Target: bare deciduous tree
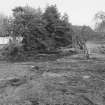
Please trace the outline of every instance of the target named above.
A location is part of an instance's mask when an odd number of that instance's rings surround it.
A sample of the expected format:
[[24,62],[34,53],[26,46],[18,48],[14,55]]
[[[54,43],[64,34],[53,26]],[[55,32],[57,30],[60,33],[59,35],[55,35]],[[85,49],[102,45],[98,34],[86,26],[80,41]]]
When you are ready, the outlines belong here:
[[77,34],[73,39],[74,45],[72,45],[76,47],[74,48],[80,49],[85,56],[87,60],[88,59],[90,58],[88,49],[86,43],[87,43],[87,39],[84,34],[86,33],[85,29],[87,28],[84,26],[83,26],[78,36]]

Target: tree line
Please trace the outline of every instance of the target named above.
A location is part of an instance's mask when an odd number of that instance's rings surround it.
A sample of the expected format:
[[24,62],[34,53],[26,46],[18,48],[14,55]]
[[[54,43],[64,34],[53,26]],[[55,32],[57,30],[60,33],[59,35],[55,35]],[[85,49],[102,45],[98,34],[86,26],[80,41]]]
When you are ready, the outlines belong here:
[[51,6],[47,6],[44,12],[40,9],[42,8],[35,9],[31,7],[27,6],[22,6],[24,7],[18,6],[20,7],[16,7],[12,10],[13,14],[13,17],[4,19],[3,22],[2,27],[3,25],[5,26],[3,35],[6,36],[10,36],[12,37],[14,42],[15,42],[17,37],[22,37],[21,47],[17,47],[17,45],[12,42],[11,46],[7,47],[6,49],[9,55],[14,56],[16,56],[21,53],[19,52],[26,54],[33,54],[47,52],[53,52],[60,47],[64,47],[68,45],[72,44],[72,37],[74,33],[72,29],[72,27],[71,23],[69,23],[68,15],[66,14],[65,13],[62,17],[58,10],[56,6],[57,5],[49,5]]
[[[23,58],[28,55],[28,56],[31,55],[32,56],[39,53],[49,53],[56,52],[58,48],[63,47],[70,45],[73,47],[75,47],[72,45],[79,46],[79,49],[83,49],[82,50],[86,49],[86,48],[85,44],[87,40],[91,40],[97,37],[98,39],[100,33],[98,33],[93,30],[88,26],[75,26],[70,23],[68,15],[66,13],[62,15],[61,14],[58,10],[56,6],[57,5],[49,5],[51,6],[47,6],[43,12],[40,7],[36,9],[29,6],[21,6],[15,7],[12,11],[12,17],[8,17],[1,15],[0,16],[0,36],[11,36],[13,40],[11,41],[10,42],[8,46],[4,48],[3,55],[7,55],[6,56],[7,59],[9,57],[14,59]],[[22,37],[22,40],[20,45],[16,43],[17,37]],[[95,20],[98,16],[99,19],[99,15],[97,14],[94,16],[96,17]],[[102,18],[101,14],[100,17],[101,18]]]

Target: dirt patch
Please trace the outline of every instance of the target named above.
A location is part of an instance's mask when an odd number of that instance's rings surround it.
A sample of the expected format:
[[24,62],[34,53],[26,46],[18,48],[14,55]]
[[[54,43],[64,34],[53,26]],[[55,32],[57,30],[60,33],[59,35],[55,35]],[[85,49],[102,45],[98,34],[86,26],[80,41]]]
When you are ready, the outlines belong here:
[[[66,57],[62,59],[57,61],[39,62],[31,62],[24,64],[26,63],[4,64],[0,64],[1,66],[0,71],[1,69],[0,75],[4,75],[1,77],[3,77],[0,81],[0,104],[4,103],[7,105],[11,104],[15,105],[21,105],[18,103],[22,103],[24,105],[23,103],[28,103],[28,105],[32,105],[36,104],[41,105],[46,105],[50,104],[55,105],[55,104],[64,105],[62,104],[71,105],[79,105],[77,104],[84,105],[104,105],[105,101],[105,64],[104,60],[92,59],[87,60],[83,58],[76,55],[77,56]],[[9,76],[4,78],[5,73],[6,71],[10,73],[10,75]],[[36,66],[40,67],[37,70]]]

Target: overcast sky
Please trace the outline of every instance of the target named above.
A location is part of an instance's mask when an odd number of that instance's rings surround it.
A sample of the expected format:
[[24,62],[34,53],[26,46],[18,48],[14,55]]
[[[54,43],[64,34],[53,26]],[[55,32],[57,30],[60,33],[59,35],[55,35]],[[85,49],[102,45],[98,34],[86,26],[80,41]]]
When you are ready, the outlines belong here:
[[11,11],[14,7],[19,6],[23,6],[27,4],[30,6],[35,7],[33,8],[41,7],[42,9],[45,8],[46,5],[49,4],[56,4],[58,8],[59,11],[63,13],[66,12],[69,16],[70,22],[75,25],[92,25],[93,23],[93,18],[95,13],[98,13],[96,12],[103,10],[101,11],[105,11],[105,0],[0,0],[0,12],[6,14],[6,15],[10,15],[11,13]]

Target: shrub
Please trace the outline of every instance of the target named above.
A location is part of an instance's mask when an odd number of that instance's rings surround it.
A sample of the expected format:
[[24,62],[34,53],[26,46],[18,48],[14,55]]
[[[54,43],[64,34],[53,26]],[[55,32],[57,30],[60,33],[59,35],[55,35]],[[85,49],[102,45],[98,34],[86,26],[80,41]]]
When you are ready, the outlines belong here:
[[3,49],[2,54],[4,59],[10,61],[24,61],[25,58],[24,53],[24,52],[21,46],[17,46],[17,45],[13,43],[9,43],[11,44],[7,44],[9,45],[7,46]]

